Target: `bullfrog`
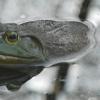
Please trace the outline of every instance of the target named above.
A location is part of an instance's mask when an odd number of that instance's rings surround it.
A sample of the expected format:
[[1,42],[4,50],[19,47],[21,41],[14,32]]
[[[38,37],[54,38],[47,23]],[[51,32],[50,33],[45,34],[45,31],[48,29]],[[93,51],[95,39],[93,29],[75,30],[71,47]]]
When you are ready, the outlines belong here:
[[63,21],[43,20],[35,20],[37,21],[33,21],[22,23],[23,24],[9,23],[0,23],[0,85],[6,85],[9,90],[16,90],[20,88],[22,84],[23,84],[28,80],[34,76],[39,74],[45,67],[50,67],[56,64],[65,63],[71,63],[79,59],[85,55],[94,47],[95,43],[94,34],[95,30],[94,26],[90,23],[88,22],[68,21]]

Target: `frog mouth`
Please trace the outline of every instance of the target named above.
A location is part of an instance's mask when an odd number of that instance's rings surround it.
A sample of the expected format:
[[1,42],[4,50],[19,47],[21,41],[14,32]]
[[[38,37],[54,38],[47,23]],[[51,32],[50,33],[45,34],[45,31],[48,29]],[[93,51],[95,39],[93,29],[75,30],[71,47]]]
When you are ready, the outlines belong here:
[[26,64],[34,62],[40,61],[40,59],[35,57],[20,57],[14,56],[4,55],[0,55],[0,64]]

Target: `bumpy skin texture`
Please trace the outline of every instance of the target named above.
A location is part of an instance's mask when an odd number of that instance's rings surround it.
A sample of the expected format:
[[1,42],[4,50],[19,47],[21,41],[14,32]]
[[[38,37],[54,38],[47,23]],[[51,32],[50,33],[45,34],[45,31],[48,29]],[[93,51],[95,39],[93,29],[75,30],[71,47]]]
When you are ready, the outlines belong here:
[[76,58],[80,55],[81,55],[94,45],[94,39],[93,32],[94,34],[93,25],[92,27],[85,24],[81,22],[69,21],[58,21],[42,20],[38,20],[40,21],[28,22],[20,25],[21,30],[28,31],[29,31],[29,34],[32,35],[38,39],[42,43],[43,47],[44,48],[46,52],[45,53],[47,56],[47,58],[50,62],[51,59],[65,59],[65,61],[70,60],[74,58]]
[[[17,89],[19,89],[20,86],[29,79],[35,75],[36,75],[41,72],[44,67],[50,63],[52,64],[50,65],[58,64],[56,63],[68,62],[72,59],[82,55],[86,52],[91,48],[93,47],[94,41],[92,34],[93,32],[88,25],[85,24],[80,22],[70,21],[61,21],[41,20],[37,20],[39,21],[27,22],[20,25],[19,25],[12,23],[4,24],[0,24],[0,49],[0,55],[2,55],[6,58],[5,59],[0,56],[0,84],[3,85],[7,85],[8,89],[12,90]],[[7,43],[6,42],[3,37],[6,31],[15,32],[19,35],[20,39],[21,40],[16,43],[17,44],[11,45]]]

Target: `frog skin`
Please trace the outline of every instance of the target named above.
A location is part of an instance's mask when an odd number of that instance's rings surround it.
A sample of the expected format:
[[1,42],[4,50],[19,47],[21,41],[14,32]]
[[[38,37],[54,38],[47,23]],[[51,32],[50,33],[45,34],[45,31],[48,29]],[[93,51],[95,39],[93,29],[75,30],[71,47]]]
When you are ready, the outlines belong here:
[[67,63],[76,61],[76,60],[85,55],[94,47],[95,43],[94,35],[95,29],[92,24],[88,22],[84,22],[68,21],[62,21],[44,20],[36,20],[38,21],[33,21],[24,23],[19,25],[14,23],[1,23],[0,26],[0,85],[5,85],[7,86],[9,90],[14,90],[19,89],[21,85],[34,76],[39,74],[45,67],[50,67],[56,64],[63,63]]

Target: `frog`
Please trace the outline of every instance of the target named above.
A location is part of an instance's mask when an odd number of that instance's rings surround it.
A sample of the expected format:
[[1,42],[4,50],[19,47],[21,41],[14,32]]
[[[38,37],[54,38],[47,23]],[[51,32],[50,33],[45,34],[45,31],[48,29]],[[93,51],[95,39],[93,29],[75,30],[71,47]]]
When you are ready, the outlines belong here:
[[37,20],[35,21],[31,21],[19,24],[15,23],[0,23],[0,85],[6,85],[7,89],[12,91],[19,90],[22,85],[30,79],[35,76],[39,74],[44,68],[48,68],[61,63],[72,63],[84,56],[94,48],[96,41],[95,43],[95,38],[94,34],[95,32],[95,28],[91,23],[87,21],[83,22],[79,21],[66,21],[48,20]]

